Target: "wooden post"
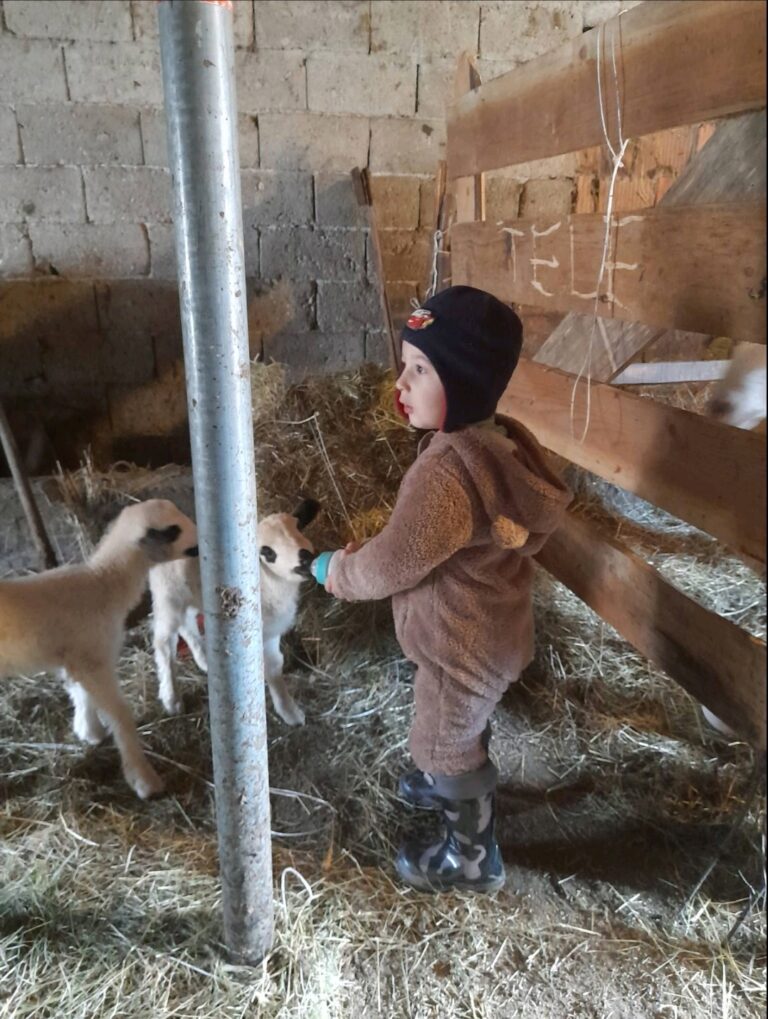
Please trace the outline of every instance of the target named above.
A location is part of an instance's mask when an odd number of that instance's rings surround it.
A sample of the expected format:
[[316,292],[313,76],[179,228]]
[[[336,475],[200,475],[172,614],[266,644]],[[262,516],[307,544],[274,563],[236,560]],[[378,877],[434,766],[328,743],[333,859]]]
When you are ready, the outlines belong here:
[[[456,222],[470,222],[485,220],[485,185],[483,172],[472,176],[458,177],[454,182],[453,188],[455,198]],[[472,58],[467,52],[463,52],[460,57],[454,79],[454,102],[469,92],[478,88],[481,84],[481,78]]]
[[57,564],[56,555],[49,539],[30,484],[20,458],[19,451],[11,430],[9,422],[2,404],[0,402],[0,439],[23,510],[34,542],[40,555],[44,570],[54,568]]
[[373,205],[370,184],[369,170],[356,167],[350,172],[357,201],[360,206],[365,208],[368,222],[375,273],[378,279],[380,304],[384,323],[387,334],[390,358],[390,367],[396,376],[400,374],[400,350],[399,339],[394,329],[386,289],[384,270],[379,238],[376,212]]

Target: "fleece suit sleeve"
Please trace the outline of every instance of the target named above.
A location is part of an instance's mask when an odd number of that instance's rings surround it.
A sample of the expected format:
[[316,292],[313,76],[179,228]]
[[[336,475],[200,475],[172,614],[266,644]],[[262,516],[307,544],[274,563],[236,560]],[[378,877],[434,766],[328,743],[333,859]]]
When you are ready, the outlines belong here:
[[334,594],[342,600],[376,600],[413,588],[436,567],[469,542],[473,528],[472,509],[457,466],[450,463],[450,452],[438,456],[419,458],[406,475],[390,520],[380,533],[355,553],[332,560],[330,574]]

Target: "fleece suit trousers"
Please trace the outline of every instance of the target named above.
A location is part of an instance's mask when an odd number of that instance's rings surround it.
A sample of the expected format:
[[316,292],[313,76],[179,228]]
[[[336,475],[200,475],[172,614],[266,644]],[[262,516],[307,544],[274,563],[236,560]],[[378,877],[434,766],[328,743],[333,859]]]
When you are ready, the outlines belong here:
[[[409,740],[409,748],[417,768],[434,775],[455,776],[475,771],[486,763],[488,756],[482,737],[491,715],[504,690],[480,693],[459,682],[444,670],[432,665],[418,663],[414,683],[414,715]],[[518,678],[510,676],[510,682]]]

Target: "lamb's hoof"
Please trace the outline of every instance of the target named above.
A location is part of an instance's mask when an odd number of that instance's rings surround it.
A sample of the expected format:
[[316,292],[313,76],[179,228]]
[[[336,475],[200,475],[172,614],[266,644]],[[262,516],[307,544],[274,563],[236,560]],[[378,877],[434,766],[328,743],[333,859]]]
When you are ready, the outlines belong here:
[[73,726],[74,732],[77,738],[83,742],[95,746],[100,744],[106,737],[108,730],[97,718],[90,720],[81,720],[75,719]]
[[162,702],[164,710],[167,715],[179,715],[183,713],[183,699],[178,695],[174,695],[169,697],[163,697]]
[[164,781],[154,770],[151,766],[148,765],[140,771],[126,772],[125,776],[128,783],[140,799],[145,800],[161,794],[165,791],[165,785]]
[[286,724],[290,726],[301,726],[305,724],[305,713],[296,703],[290,703],[282,706],[278,711],[279,715]]

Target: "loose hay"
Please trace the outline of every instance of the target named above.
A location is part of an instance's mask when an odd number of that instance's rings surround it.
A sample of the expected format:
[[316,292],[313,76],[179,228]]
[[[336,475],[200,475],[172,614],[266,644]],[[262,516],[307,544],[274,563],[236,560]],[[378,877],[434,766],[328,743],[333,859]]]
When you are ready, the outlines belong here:
[[[398,887],[391,878],[391,856],[405,828],[430,824],[428,815],[413,816],[394,796],[394,778],[406,764],[411,672],[395,641],[387,605],[344,606],[311,589],[289,649],[288,666],[308,726],[293,731],[269,715],[269,751],[273,817],[276,926],[274,950],[255,971],[232,966],[221,945],[206,686],[187,659],[180,664],[187,711],[179,718],[164,718],[158,703],[147,622],[133,631],[120,668],[147,746],[170,783],[167,798],[140,804],[124,785],[113,747],[84,748],[72,740],[68,699],[53,678],[11,680],[1,685],[2,883],[0,890],[0,1016],[27,1017],[391,1017],[673,1017],[756,1016],[763,1012],[764,942],[762,910],[751,909],[729,943],[725,938],[761,881],[762,799],[752,797],[750,752],[703,729],[695,704],[679,687],[656,672],[560,584],[541,573],[535,590],[540,634],[536,662],[497,712],[492,749],[501,771],[499,832],[509,872],[509,886],[495,898],[420,895]],[[415,440],[392,411],[391,380],[373,368],[287,388],[278,366],[253,372],[260,513],[286,508],[301,491],[321,499],[325,510],[310,532],[319,547],[332,547],[376,532],[388,516]],[[704,535],[585,476],[574,476],[582,511],[616,532],[691,593],[759,635],[765,630],[764,584]],[[184,470],[96,472],[88,466],[62,481],[87,546],[117,504],[150,493],[186,492]],[[698,892],[695,885],[714,859],[716,865]]]

